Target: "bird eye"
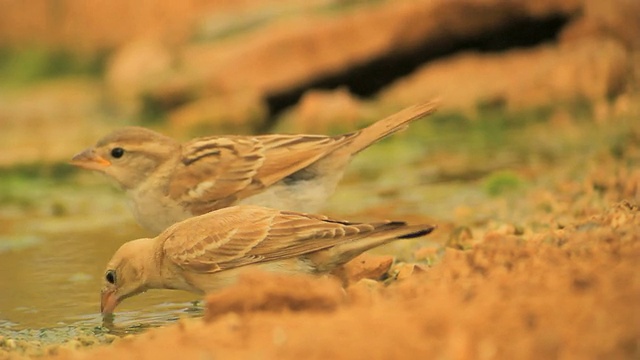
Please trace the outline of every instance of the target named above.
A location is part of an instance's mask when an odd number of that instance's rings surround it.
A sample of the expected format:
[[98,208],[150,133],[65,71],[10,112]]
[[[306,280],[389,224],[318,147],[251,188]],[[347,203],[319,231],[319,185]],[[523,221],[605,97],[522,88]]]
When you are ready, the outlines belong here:
[[115,158],[119,158],[123,156],[125,151],[124,150],[124,149],[120,147],[116,147],[111,150],[111,156]]
[[110,284],[114,284],[115,286],[116,280],[116,272],[113,270],[108,270],[106,273],[105,278]]

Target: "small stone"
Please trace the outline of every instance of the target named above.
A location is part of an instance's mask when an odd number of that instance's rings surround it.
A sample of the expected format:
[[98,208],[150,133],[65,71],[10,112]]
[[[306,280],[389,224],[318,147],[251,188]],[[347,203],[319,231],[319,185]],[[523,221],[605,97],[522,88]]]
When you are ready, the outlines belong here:
[[408,278],[414,273],[415,265],[416,264],[406,263],[399,263],[394,266],[391,272],[395,274],[395,278],[398,280],[404,280]]
[[79,341],[82,346],[87,346],[94,345],[97,341],[98,340],[94,337],[92,336],[82,335],[75,338],[77,339],[75,340]]
[[13,339],[7,339],[4,343],[5,347],[10,350],[14,350],[17,348],[17,344],[15,340]]
[[464,227],[459,227],[453,230],[450,237],[445,245],[450,248],[454,248],[460,250],[464,250],[468,249],[472,247],[473,237],[473,233],[469,227],[463,226]]
[[119,337],[112,334],[105,334],[103,338],[105,343],[112,343]]
[[504,224],[502,225],[495,231],[499,234],[507,235],[511,235],[516,234],[517,230],[515,226],[512,224]]
[[343,274],[339,274],[349,283],[353,283],[366,278],[366,279],[379,280],[388,272],[392,265],[394,260],[392,256],[384,255],[379,256],[367,254],[361,254],[343,266]]

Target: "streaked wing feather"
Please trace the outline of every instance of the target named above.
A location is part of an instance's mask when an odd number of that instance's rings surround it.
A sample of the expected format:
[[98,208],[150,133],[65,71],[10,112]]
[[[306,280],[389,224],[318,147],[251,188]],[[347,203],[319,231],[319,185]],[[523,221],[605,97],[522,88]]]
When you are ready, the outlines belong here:
[[239,193],[251,186],[258,171],[264,161],[263,148],[259,141],[249,138],[221,138],[197,139],[190,143],[185,144],[183,152],[182,162],[175,171],[171,179],[168,191],[170,197],[180,202],[188,208],[195,214],[200,214],[231,205],[240,198]]
[[218,264],[245,258],[251,249],[265,238],[271,219],[277,211],[265,208],[249,207],[234,207],[222,209],[213,213],[189,219],[168,230],[163,246],[165,256],[178,266],[201,272],[214,272],[221,269]]
[[204,213],[231,205],[237,201],[252,195],[294,173],[312,164],[341,146],[351,141],[352,135],[333,137],[317,135],[263,135],[252,137],[231,136],[227,137],[213,137],[196,139],[184,145],[182,160],[172,176],[168,190],[169,196],[185,205],[196,215]]
[[348,143],[352,140],[352,135],[348,134],[343,136],[333,137],[318,135],[264,135],[258,137],[263,145],[265,150],[265,159],[256,176],[263,185],[269,186],[298,171],[312,164],[332,152],[336,149]]
[[[224,209],[189,222],[197,222],[199,229],[195,231],[187,231],[182,234],[176,234],[164,244],[165,254],[177,265],[195,272],[214,272],[250,264],[284,259],[298,256],[328,248],[340,243],[356,239],[375,230],[375,225],[340,222],[333,221],[322,217],[278,211],[271,209],[249,206],[239,206]],[[209,233],[199,231],[203,228],[208,229]],[[187,224],[186,229],[190,228]]]

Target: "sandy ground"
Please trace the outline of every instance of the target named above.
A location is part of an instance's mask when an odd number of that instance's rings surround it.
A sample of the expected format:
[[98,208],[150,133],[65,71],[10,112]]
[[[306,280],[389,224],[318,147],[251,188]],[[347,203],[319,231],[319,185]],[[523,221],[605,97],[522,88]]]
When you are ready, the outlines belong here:
[[622,201],[588,220],[569,225],[564,229],[534,234],[526,239],[510,234],[492,233],[470,251],[448,249],[439,264],[430,268],[415,267],[411,273],[387,286],[371,280],[360,280],[343,291],[341,285],[333,279],[291,278],[257,275],[226,291],[209,297],[205,317],[201,320],[184,320],[176,325],[150,331],[138,337],[118,340],[114,345],[80,353],[59,350],[58,359],[83,358],[155,359],[162,358],[349,358],[376,359],[425,357],[459,359],[518,358],[637,358],[640,354],[639,342],[640,336],[640,279],[637,268],[640,252],[638,207]]
[[[584,206],[583,198],[600,197],[600,192],[580,191],[569,212],[574,214],[572,222],[538,231],[507,226],[485,233],[480,240],[467,236],[453,237],[448,246],[422,248],[414,254],[415,262],[391,265],[388,256],[366,255],[349,264],[346,288],[336,277],[314,278],[254,274],[243,279],[238,285],[208,297],[203,319],[184,319],[173,325],[150,330],[143,334],[116,339],[112,345],[79,351],[55,346],[47,350],[50,359],[109,358],[127,359],[222,358],[329,358],[360,359],[425,358],[445,359],[542,358],[638,358],[640,354],[640,277],[637,270],[640,257],[639,207],[624,199],[600,208]],[[612,187],[604,190],[615,197],[640,190],[637,173],[612,178]],[[378,281],[365,277],[386,278]],[[559,197],[571,193],[566,189]]]

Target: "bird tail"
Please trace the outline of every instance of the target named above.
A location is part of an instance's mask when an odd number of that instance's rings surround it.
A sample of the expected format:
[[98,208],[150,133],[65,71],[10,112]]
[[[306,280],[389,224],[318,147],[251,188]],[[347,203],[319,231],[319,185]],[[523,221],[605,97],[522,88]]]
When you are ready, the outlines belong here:
[[309,258],[320,272],[330,271],[336,267],[344,264],[364,252],[371,249],[388,243],[396,240],[411,239],[421,237],[429,234],[437,227],[433,225],[408,225],[404,222],[398,221],[391,221],[389,222],[374,224],[375,230],[365,236],[346,242],[338,244],[330,248],[315,253]]
[[435,112],[439,104],[438,99],[411,106],[385,118],[376,122],[365,128],[353,133],[353,141],[347,146],[352,155],[360,152],[379,140],[398,131],[405,129],[410,123],[418,119],[431,114]]

